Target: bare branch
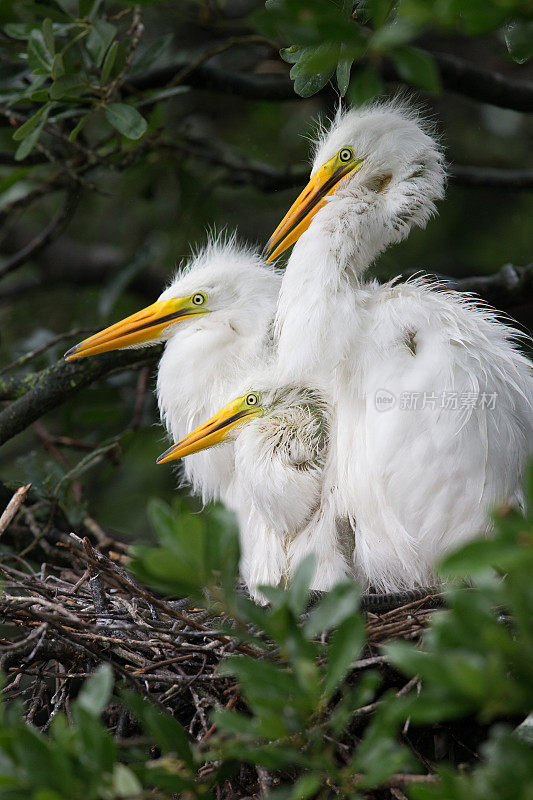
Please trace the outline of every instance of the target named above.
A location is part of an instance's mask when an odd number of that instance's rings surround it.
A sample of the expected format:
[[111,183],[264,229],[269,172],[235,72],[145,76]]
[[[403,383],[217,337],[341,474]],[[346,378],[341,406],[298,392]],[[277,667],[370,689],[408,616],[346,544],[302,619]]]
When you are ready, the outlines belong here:
[[472,188],[493,188],[502,190],[521,191],[533,189],[533,169],[509,169],[481,166],[461,165],[455,164],[450,166],[450,180],[457,185]]
[[0,269],[0,279],[12,272],[24,264],[44,248],[50,241],[61,233],[71,220],[79,203],[80,195],[79,187],[77,186],[68,190],[66,199],[63,205],[50,222],[37,236],[24,247],[10,258]]
[[483,300],[499,309],[507,310],[533,301],[533,263],[522,267],[518,267],[511,264],[506,264],[497,272],[491,275],[476,276],[459,279],[448,279],[452,287],[462,291],[473,292],[480,296]]
[[[197,137],[188,136],[172,142],[167,141],[155,142],[152,148],[172,152],[176,152],[202,159],[215,166],[223,167],[227,172],[224,179],[225,183],[238,186],[251,185],[263,192],[270,193],[291,188],[301,188],[308,180],[310,171],[306,168],[288,172],[278,169],[265,162],[250,159],[242,153],[230,148],[221,141],[207,141]],[[450,181],[459,185],[474,188],[493,188],[513,190],[524,190],[533,189],[533,170],[509,169],[455,164],[450,166]]]
[[[287,74],[251,74],[231,71],[203,64],[198,66],[191,72],[191,62],[181,61],[131,77],[128,85],[131,90],[138,91],[159,88],[168,84],[179,74],[187,70],[187,84],[195,88],[235,95],[249,99],[275,101],[291,101],[304,99],[294,93],[292,82]],[[505,108],[526,112],[533,112],[533,83],[509,78],[497,72],[478,67],[471,62],[453,55],[441,53],[432,53],[439,69],[443,88],[479,101]],[[387,80],[404,83],[391,62],[383,62],[382,75]]]
[[17,513],[20,507],[24,501],[31,486],[31,483],[26,485],[22,486],[16,491],[0,517],[0,535],[5,531]]
[[[120,370],[138,368],[154,362],[161,352],[161,348],[155,347],[148,350],[128,350],[109,353],[93,358],[68,363],[62,360],[39,373],[20,379],[18,383],[19,397],[0,413],[0,445],[22,431],[48,411],[62,404],[71,396],[94,381]],[[17,389],[17,378],[5,382],[13,389]],[[3,387],[4,381],[0,380],[0,392]]]

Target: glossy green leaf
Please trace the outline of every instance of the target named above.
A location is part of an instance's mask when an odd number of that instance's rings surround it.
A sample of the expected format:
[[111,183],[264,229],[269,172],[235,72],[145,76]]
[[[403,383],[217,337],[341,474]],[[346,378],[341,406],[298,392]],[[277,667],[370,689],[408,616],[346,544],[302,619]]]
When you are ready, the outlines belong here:
[[401,78],[408,83],[435,93],[439,92],[441,87],[439,71],[434,59],[429,53],[414,47],[406,47],[398,48],[391,52],[390,56]]
[[349,86],[350,80],[350,76],[353,59],[349,58],[344,58],[338,61],[336,72],[336,77],[340,95],[341,97],[345,96]]
[[100,79],[100,83],[102,86],[106,84],[110,77],[115,61],[119,47],[119,43],[115,40],[111,45],[106,55],[103,63],[102,68]]
[[106,107],[105,112],[106,119],[118,131],[130,139],[139,139],[145,132],[147,128],[147,122],[144,118],[134,107],[120,103],[114,103]]
[[95,717],[99,716],[102,712],[110,699],[114,681],[113,670],[109,664],[103,663],[98,667],[90,678],[86,680],[76,699],[76,704]]
[[12,138],[16,141],[20,141],[30,134],[37,126],[41,121],[43,117],[48,111],[50,107],[48,103],[48,105],[43,106],[31,117],[15,130]]
[[97,67],[101,67],[108,49],[116,35],[117,31],[116,27],[107,21],[100,19],[96,19],[93,23],[89,34],[86,40],[86,46],[94,61]]
[[42,22],[42,32],[45,45],[48,53],[52,56],[55,54],[55,44],[54,37],[52,20],[48,17]]
[[42,31],[38,29],[34,29],[31,33],[28,44],[28,61],[34,72],[47,73],[51,70],[53,54],[47,48],[45,40]]
[[358,613],[361,591],[358,585],[353,582],[344,582],[336,585],[333,589],[326,593],[317,605],[311,611],[305,626],[305,634],[309,637],[315,636],[323,631],[331,630],[343,622],[348,618],[354,616]]
[[142,784],[133,772],[125,765],[118,763],[114,765],[112,780],[113,791],[120,797],[128,798],[128,800],[140,800],[144,795]]
[[337,689],[349,670],[351,665],[359,656],[365,641],[365,626],[362,618],[358,615],[346,619],[341,623],[331,638],[329,645],[326,675],[324,686],[324,694],[327,698]]
[[34,129],[34,130],[21,141],[14,155],[16,161],[23,161],[36,145],[39,139],[46,121],[46,114],[41,119],[40,123]]
[[366,8],[376,28],[384,25],[393,4],[390,0],[366,0]]
[[75,141],[77,137],[87,122],[89,118],[90,114],[85,114],[79,121],[69,135],[69,141]]
[[103,1],[104,0],[78,0],[78,13],[81,18],[86,17],[90,19],[94,18],[98,11]]
[[533,21],[519,21],[515,20],[508,25],[505,30],[505,41],[508,51],[515,62],[522,64],[526,63],[533,55]]
[[349,90],[349,98],[352,105],[356,107],[382,94],[385,90],[384,84],[376,70],[373,66],[365,66],[356,70],[351,80]]
[[194,765],[194,760],[189,739],[184,729],[179,722],[170,715],[159,710],[144,698],[131,692],[127,692],[124,696],[128,707],[138,719],[146,732],[153,736],[155,741],[164,754],[175,754],[180,758],[192,769]]
[[57,100],[62,98],[66,95],[75,96],[79,96],[87,86],[87,81],[79,74],[77,75],[64,75],[55,80],[50,89],[50,98],[53,100]]
[[62,54],[56,54],[53,59],[51,70],[51,76],[54,81],[57,80],[63,76],[65,72],[65,69]]

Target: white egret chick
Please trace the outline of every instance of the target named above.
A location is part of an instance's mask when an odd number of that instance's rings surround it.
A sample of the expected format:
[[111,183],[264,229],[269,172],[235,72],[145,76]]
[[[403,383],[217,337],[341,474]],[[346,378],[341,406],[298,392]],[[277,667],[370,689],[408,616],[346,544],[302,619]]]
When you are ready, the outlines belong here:
[[331,125],[318,136],[310,181],[273,234],[265,250],[271,260],[295,243],[282,284],[276,319],[279,369],[301,382],[320,375],[328,380],[335,405],[335,465],[327,477],[339,514],[351,517],[355,538],[354,569],[364,586],[383,591],[397,591],[433,582],[435,563],[448,551],[472,537],[490,532],[490,511],[498,503],[523,506],[522,483],[526,461],[533,448],[533,375],[531,362],[518,350],[519,335],[490,308],[461,293],[438,291],[438,286],[420,279],[402,283],[394,281],[381,286],[363,277],[377,256],[390,245],[404,240],[413,226],[425,227],[445,189],[444,157],[430,127],[415,110],[400,102],[389,101],[337,114]]
[[[68,361],[112,350],[165,342],[165,349],[158,368],[157,393],[161,418],[173,440],[180,439],[187,431],[216,410],[239,385],[256,362],[263,364],[271,346],[271,326],[281,279],[272,266],[267,266],[257,253],[238,244],[234,237],[215,239],[184,265],[155,303],[83,341],[64,355]],[[234,456],[231,448],[197,454],[185,463],[185,478],[204,501],[220,498],[234,510]]]
[[[278,386],[272,372],[257,377],[254,384],[262,387],[261,391],[251,390],[227,404],[213,416],[179,441],[159,457],[158,463],[166,463],[218,445],[213,452],[224,450],[233,441],[236,474],[239,478],[240,506],[247,509],[247,515],[241,516],[241,574],[252,597],[259,602],[265,601],[258,588],[262,585],[278,586],[290,579],[301,557],[310,553],[316,555],[315,574],[311,589],[328,590],[339,577],[348,573],[350,569],[340,549],[336,552],[321,552],[320,545],[326,538],[315,534],[324,528],[335,528],[335,517],[330,515],[331,507],[321,502],[323,476],[328,460],[328,446],[331,410],[321,389],[292,385]],[[306,543],[301,553],[297,546],[300,538]],[[295,548],[300,554],[294,559]]]

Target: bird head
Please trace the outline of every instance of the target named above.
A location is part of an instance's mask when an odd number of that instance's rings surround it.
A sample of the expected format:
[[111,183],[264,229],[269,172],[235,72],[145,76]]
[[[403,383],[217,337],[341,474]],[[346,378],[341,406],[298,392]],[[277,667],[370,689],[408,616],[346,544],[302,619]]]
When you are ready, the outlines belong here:
[[237,245],[233,236],[228,239],[216,239],[182,267],[172,282],[156,302],[84,340],[65,354],[65,359],[69,361],[118,349],[145,346],[167,341],[184,329],[191,322],[207,327],[222,326],[235,334],[250,335],[258,328],[258,320],[271,317],[279,285],[279,277],[255,253]]
[[166,463],[206,449],[234,437],[237,428],[245,422],[264,413],[261,392],[251,391],[244,395],[236,398],[226,405],[205,422],[200,425],[160,455],[157,460],[158,464]]
[[315,219],[341,220],[345,230],[351,226],[356,236],[367,237],[366,248],[369,259],[373,258],[390,244],[406,237],[412,225],[424,226],[435,210],[434,201],[443,197],[445,173],[442,153],[427,122],[423,120],[417,110],[398,100],[390,100],[338,113],[330,126],[321,131],[315,144],[315,155],[310,180],[270,238],[264,252],[271,262],[299,239]]
[[294,386],[273,386],[271,380],[266,380],[259,379],[266,387],[260,391],[251,390],[233,400],[218,411],[211,417],[173,445],[156,460],[158,464],[166,463],[195,453],[223,442],[233,440],[243,432],[243,427],[254,420],[258,420],[255,433],[270,452],[284,452],[287,459],[295,464],[301,465],[325,452],[329,428],[329,409],[323,389]]

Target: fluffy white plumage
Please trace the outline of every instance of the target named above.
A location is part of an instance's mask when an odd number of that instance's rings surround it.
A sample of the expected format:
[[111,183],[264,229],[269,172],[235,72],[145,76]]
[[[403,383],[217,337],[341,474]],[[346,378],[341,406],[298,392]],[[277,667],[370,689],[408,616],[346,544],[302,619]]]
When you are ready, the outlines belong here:
[[[281,287],[276,319],[280,374],[303,383],[320,377],[329,383],[335,406],[334,454],[324,476],[322,506],[333,505],[337,517],[350,516],[355,536],[353,573],[365,586],[389,592],[434,581],[434,564],[447,550],[472,537],[490,531],[490,511],[496,503],[522,504],[521,484],[526,460],[533,447],[533,376],[531,363],[519,352],[516,332],[498,319],[494,311],[459,293],[438,291],[436,286],[419,279],[405,283],[392,282],[383,286],[363,280],[363,274],[384,248],[405,238],[414,224],[424,228],[444,192],[445,172],[442,154],[429,126],[410,108],[395,100],[340,114],[318,139],[312,175],[343,146],[350,146],[363,164],[340,184],[294,246]],[[331,534],[318,541],[319,558],[326,558],[337,544]],[[376,404],[377,392],[389,393],[395,400],[384,412]],[[456,392],[458,410],[441,407]],[[418,396],[419,409],[402,408]]]
[[[264,601],[258,586],[283,584],[291,578],[300,559],[311,552],[317,552],[314,541],[323,539],[324,530],[330,531],[336,527],[335,516],[330,515],[331,508],[322,505],[322,483],[329,459],[329,435],[331,420],[331,408],[324,388],[315,386],[282,385],[277,377],[275,363],[247,384],[247,390],[252,386],[261,393],[264,415],[250,420],[233,431],[236,483],[239,488],[239,507],[242,511],[241,521],[241,542],[242,550],[241,573],[252,596],[259,602]],[[318,564],[316,588],[324,590],[334,585],[335,577],[328,575],[328,563]],[[335,576],[342,572],[349,572],[348,562],[339,551],[334,568]]]
[[[274,269],[265,264],[256,252],[237,244],[235,237],[215,239],[182,267],[160,299],[179,297],[202,291],[207,295],[208,313],[169,326],[163,333],[166,345],[158,370],[157,393],[161,418],[173,439],[178,440],[189,430],[211,415],[232,396],[250,370],[264,364],[271,346],[271,327],[281,279]],[[204,502],[220,498],[231,508],[235,510],[233,449],[230,445],[194,454],[184,461],[184,477]]]

